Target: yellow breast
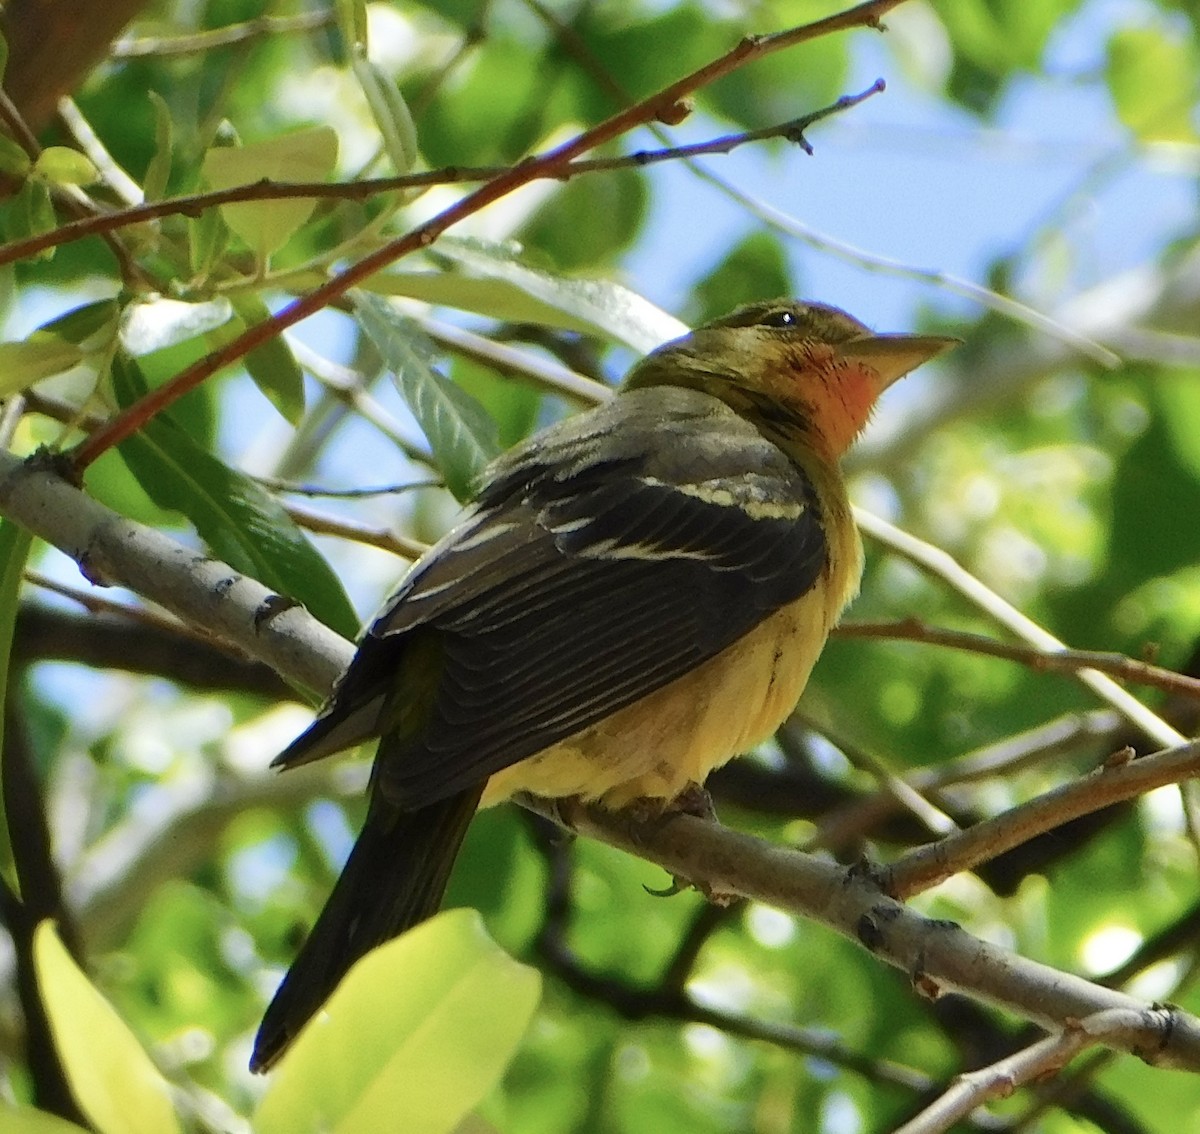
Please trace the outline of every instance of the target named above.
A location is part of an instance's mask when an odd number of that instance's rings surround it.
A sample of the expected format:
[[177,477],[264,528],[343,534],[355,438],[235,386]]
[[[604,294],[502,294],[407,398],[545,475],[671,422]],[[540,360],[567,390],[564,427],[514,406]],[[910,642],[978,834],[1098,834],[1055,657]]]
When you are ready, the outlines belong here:
[[833,625],[858,588],[862,562],[861,544],[846,507],[845,522],[830,525],[841,536],[829,548],[829,565],[814,587],[703,665],[595,725],[492,777],[482,800],[485,807],[523,791],[550,797],[581,796],[617,807],[639,798],[673,798],[693,783],[702,783],[711,770],[769,737],[794,709]]

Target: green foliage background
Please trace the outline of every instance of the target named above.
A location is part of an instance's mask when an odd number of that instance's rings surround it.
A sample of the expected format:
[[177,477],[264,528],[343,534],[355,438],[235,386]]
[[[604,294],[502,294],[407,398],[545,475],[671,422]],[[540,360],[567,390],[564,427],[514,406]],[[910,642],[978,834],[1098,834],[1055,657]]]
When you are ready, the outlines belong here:
[[[1166,0],[912,0],[887,18],[886,78],[951,111],[965,132],[987,132],[1017,88],[1029,99],[1065,81],[1094,96],[1119,140],[1068,187],[1063,223],[995,256],[986,283],[1048,311],[1071,311],[1122,359],[1110,370],[1045,332],[935,286],[908,289],[912,325],[961,335],[966,346],[896,400],[852,467],[855,497],[948,552],[1065,642],[1188,666],[1200,635],[1200,349],[1195,216],[1125,276],[1084,278],[1121,232],[1075,225],[1107,178],[1163,162],[1195,181],[1198,30],[1195,6]],[[309,503],[278,481],[347,489],[439,479],[462,495],[486,453],[577,407],[580,398],[437,344],[439,319],[608,383],[669,324],[644,293],[693,323],[749,299],[810,290],[827,256],[748,212],[732,237],[708,232],[704,211],[720,192],[694,177],[683,200],[663,201],[682,173],[629,169],[538,186],[373,279],[366,294],[209,382],[88,473],[86,489],[121,513],[192,540],[294,599],[347,636],[383,597],[405,563],[362,539],[313,535],[312,511],[430,541],[454,515],[451,495],[439,487]],[[502,1079],[460,1129],[524,1132],[889,1131],[956,1073],[996,1059],[1024,1037],[1020,1024],[964,1002],[929,1004],[904,978],[825,930],[755,906],[714,915],[698,895],[650,896],[665,880],[649,865],[586,840],[565,847],[513,808],[478,818],[451,886],[450,904],[473,906],[508,953],[546,972],[541,1002]],[[329,889],[361,816],[362,762],[276,780],[266,762],[308,719],[295,698],[242,688],[232,675],[207,689],[61,651],[57,661],[18,622],[6,744],[23,746],[39,775],[70,916],[95,983],[174,1088],[173,1107],[193,1129],[245,1129],[265,1086],[244,1068],[261,1008]],[[233,45],[170,52],[181,36],[317,9],[289,0],[155,1],[144,8],[125,42],[75,93],[76,105],[110,156],[155,198],[216,186],[212,155],[241,144],[232,179],[349,179],[429,167],[506,164],[543,148],[728,49],[741,35],[803,23],[837,9],[815,0],[727,4],[470,0],[370,6],[372,78],[363,78],[352,0],[304,30],[271,25]],[[94,237],[2,269],[10,324],[0,396],[32,389],[11,447],[70,444],[89,415],[108,414],[450,198],[442,189],[358,200],[280,203],[169,217],[119,234],[139,272],[121,278],[109,247]],[[965,824],[1081,774],[1133,737],[1070,678],[923,644],[833,640],[788,734],[713,788],[724,820],[779,842],[806,843],[832,809],[881,791],[872,760],[901,775],[1056,722],[1090,727],[1041,761],[941,793],[936,802]],[[917,902],[922,910],[1066,970],[1098,977],[1171,927],[1176,939],[1127,976],[1135,993],[1197,1010],[1197,841],[1172,790],[1053,837],[1026,860],[954,879]],[[1167,1132],[1200,1126],[1200,1086],[1122,1056],[1082,1060],[1068,1096],[1026,1091],[995,1107],[993,1130]],[[794,119],[849,92],[871,30],[856,30],[768,58],[696,94],[697,138]],[[997,633],[981,612],[896,557],[873,548],[854,615]],[[65,222],[64,186],[91,178],[73,154],[38,161],[6,146],[0,160],[17,185],[0,212],[7,241]],[[668,294],[646,263],[676,276],[650,219],[684,208],[712,267]],[[0,1035],[0,1094],[16,1108],[36,1098],[16,991],[6,992]],[[21,564],[78,587],[71,564],[3,527],[4,599],[11,612]],[[837,848],[885,859],[922,834],[897,821]],[[1047,73],[1063,36],[1101,65],[1080,74]],[[1195,705],[1150,691],[1144,697],[1184,732],[1195,731]],[[36,584],[25,586],[21,608],[80,609]],[[422,1052],[430,1067],[453,1066],[452,1028]],[[873,188],[886,211],[890,157],[881,145]],[[13,1109],[13,1129],[52,1131],[53,1122]],[[659,146],[645,130],[605,155]],[[460,1116],[451,1107],[420,1129],[451,1129]],[[822,126],[825,137],[854,127],[853,111]],[[382,295],[410,300],[386,324]],[[43,143],[79,148],[55,123]],[[119,204],[107,185],[87,184],[97,201]],[[773,162],[791,161],[778,140],[764,145]]]

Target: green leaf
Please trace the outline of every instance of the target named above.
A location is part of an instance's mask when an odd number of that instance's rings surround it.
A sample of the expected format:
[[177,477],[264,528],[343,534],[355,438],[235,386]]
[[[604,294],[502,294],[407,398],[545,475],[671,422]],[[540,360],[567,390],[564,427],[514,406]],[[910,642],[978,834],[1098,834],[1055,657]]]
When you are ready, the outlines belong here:
[[409,297],[479,313],[500,320],[538,323],[615,339],[644,354],[672,338],[688,333],[686,325],[631,290],[610,281],[570,278],[529,266],[519,259],[519,250],[512,245],[494,245],[476,241],[441,237],[434,252],[452,263],[454,270],[443,272],[382,272],[369,281],[370,290]]
[[401,392],[425,434],[449,489],[461,501],[468,500],[485,465],[499,452],[495,424],[480,404],[430,365],[430,349],[420,331],[385,300],[367,292],[357,292],[353,298],[359,322],[393,372]]
[[14,140],[5,135],[0,135],[0,172],[19,179],[25,177],[32,167],[32,160],[26,150]]
[[[11,671],[11,655],[18,604],[18,598],[32,542],[32,534],[7,519],[0,521],[0,704],[7,704]],[[6,811],[0,807],[0,872],[15,894],[21,894],[13,857]],[[4,751],[4,716],[0,713],[0,751]]]
[[39,330],[72,344],[82,347],[89,352],[104,349],[111,345],[112,335],[116,328],[120,308],[116,299],[105,299],[76,307],[44,324]]
[[147,202],[159,200],[164,196],[168,182],[172,163],[173,125],[170,110],[165,100],[156,91],[150,90],[148,94],[154,111],[154,151],[144,175],[142,189]]
[[[213,189],[221,190],[265,181],[323,181],[336,165],[338,146],[337,135],[331,127],[321,126],[297,131],[240,147],[219,146],[208,150],[201,165],[204,176]],[[224,205],[220,211],[226,223],[255,253],[261,263],[281,247],[312,216],[317,200],[290,199]]]
[[[560,269],[596,275],[603,264],[613,262],[620,251],[629,246],[637,235],[646,213],[648,191],[646,179],[634,170],[615,171],[600,178],[575,178],[558,188],[519,232],[521,242],[545,251]],[[604,224],[595,224],[596,217],[605,217]]]
[[13,1108],[6,1104],[0,1103],[0,1128],[7,1134],[90,1134],[84,1128],[44,1111],[26,1107]]
[[718,264],[694,285],[694,293],[697,303],[695,324],[704,323],[729,311],[750,296],[770,297],[788,295],[792,288],[786,255],[778,238],[766,231],[756,230],[729,248]]
[[1193,142],[1197,136],[1191,120],[1196,94],[1196,54],[1192,44],[1184,38],[1170,36],[1161,28],[1139,26],[1118,30],[1108,43],[1107,81],[1116,112],[1122,123],[1141,141]]
[[[358,619],[336,575],[271,494],[248,477],[232,469],[195,443],[169,414],[159,414],[118,449],[143,489],[157,505],[185,514],[216,556],[275,590],[304,604],[310,613],[343,636],[353,638],[357,633]],[[118,357],[112,369],[113,386],[121,406],[128,406],[146,393],[146,384],[135,363]]]
[[84,355],[78,346],[51,335],[36,332],[24,342],[0,343],[0,398],[20,391],[47,377],[67,371],[82,361]]
[[338,28],[350,49],[365,52],[368,47],[368,21],[365,0],[336,0],[335,8]]
[[406,101],[394,81],[374,64],[365,58],[356,55],[352,63],[352,69],[360,85],[382,138],[384,149],[398,174],[406,173],[415,165],[419,155],[416,128]]
[[84,186],[92,184],[100,179],[99,172],[89,158],[75,150],[60,146],[50,146],[43,150],[36,159],[33,166],[32,173],[50,183],[56,185]]
[[77,1104],[99,1134],[183,1134],[172,1104],[169,1086],[120,1017],[74,962],[59,939],[51,921],[43,921],[34,932],[34,958],[40,996],[46,1010],[57,1053]]
[[538,972],[514,961],[489,939],[475,910],[446,911],[367,955],[352,968],[320,1014],[304,1030],[280,1064],[254,1118],[255,1134],[302,1134],[319,1131],[329,1134],[448,1134],[495,1086],[521,1040],[539,1000],[540,978]]
[[[37,179],[29,178],[23,184],[11,202],[6,219],[6,233],[11,240],[40,235],[57,228],[57,219],[47,184]],[[48,260],[53,258],[56,250],[52,246],[37,254],[33,259]]]
[[[243,358],[243,364],[255,384],[286,421],[295,426],[303,416],[305,406],[303,374],[283,335],[276,335]],[[234,325],[227,329],[231,335],[271,318],[271,311],[256,293],[244,292],[234,297],[234,307],[238,316]]]
[[114,300],[104,300],[74,308],[43,325],[22,342],[0,343],[0,397],[25,389],[43,379],[66,371],[83,362],[91,354],[109,349],[119,307]]
[[232,318],[234,309],[230,300],[222,296],[202,302],[189,303],[157,296],[131,303],[122,314],[120,338],[123,347],[131,354],[138,357],[188,341],[222,326]]
[[187,226],[189,264],[194,275],[201,280],[207,279],[229,241],[229,229],[219,208],[208,208],[196,219],[189,218]]

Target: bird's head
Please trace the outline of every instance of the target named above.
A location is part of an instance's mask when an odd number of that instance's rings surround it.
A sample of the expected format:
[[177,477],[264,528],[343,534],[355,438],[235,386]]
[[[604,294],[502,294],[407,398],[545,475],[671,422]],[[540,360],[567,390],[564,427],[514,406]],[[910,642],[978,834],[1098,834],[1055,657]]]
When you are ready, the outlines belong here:
[[721,400],[787,450],[808,445],[830,461],[838,459],[862,431],[880,394],[896,380],[959,342],[951,337],[908,334],[877,334],[838,307],[789,299],[748,304],[654,351],[634,367],[624,382],[627,388],[674,385],[700,390]]

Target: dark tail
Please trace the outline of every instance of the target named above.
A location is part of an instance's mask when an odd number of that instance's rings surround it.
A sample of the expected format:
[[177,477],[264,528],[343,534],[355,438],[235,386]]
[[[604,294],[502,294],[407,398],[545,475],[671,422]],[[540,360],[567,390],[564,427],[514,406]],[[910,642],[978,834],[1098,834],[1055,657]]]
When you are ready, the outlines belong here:
[[375,947],[431,916],[439,907],[453,865],[482,792],[482,784],[418,810],[401,813],[374,791],[366,822],[327,903],[267,1009],[257,1035],[250,1065],[251,1071],[263,1072],[285,1051],[305,1023],[315,1014],[354,962]]

